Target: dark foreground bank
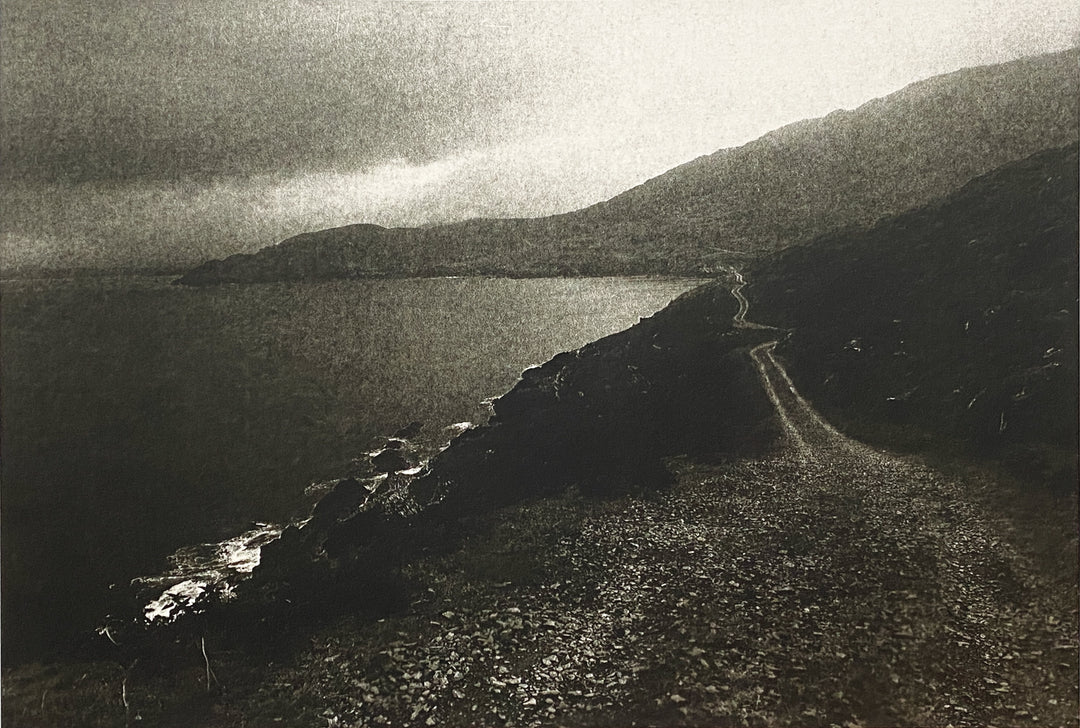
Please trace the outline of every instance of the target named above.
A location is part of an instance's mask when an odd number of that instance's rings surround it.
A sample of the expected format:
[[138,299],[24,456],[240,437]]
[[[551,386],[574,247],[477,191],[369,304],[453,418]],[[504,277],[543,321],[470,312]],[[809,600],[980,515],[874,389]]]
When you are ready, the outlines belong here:
[[[1075,725],[1077,711],[1076,490],[1057,487],[1056,468],[1030,470],[1021,481],[999,470],[1017,446],[1038,449],[1067,473],[1070,431],[1051,432],[1025,409],[1076,425],[1076,378],[1057,375],[1075,365],[1075,271],[1076,230],[1075,148],[1047,152],[983,178],[938,205],[823,241],[821,261],[792,250],[750,279],[748,320],[799,326],[792,332],[735,323],[738,301],[722,284],[700,287],[636,326],[526,372],[486,426],[466,433],[427,465],[341,480],[302,527],[292,528],[268,550],[252,578],[227,593],[209,593],[190,615],[156,631],[118,631],[93,664],[28,668],[5,675],[4,717],[19,725],[116,725],[137,720],[179,725],[626,725]],[[876,445],[893,441],[917,450],[934,440],[935,465],[865,445],[843,434],[812,405],[836,378],[869,384],[848,400],[823,398],[845,427],[877,426]],[[955,372],[971,378],[943,394]],[[906,401],[937,409],[907,411]],[[975,406],[992,393],[993,409]]]
[[[308,612],[299,624],[280,613],[249,614],[263,638],[241,640],[220,621],[187,621],[188,629],[140,650],[122,638],[107,657],[92,663],[29,667],[5,674],[4,720],[14,725],[288,725],[292,726],[397,725],[1072,725],[1077,715],[1074,500],[1024,492],[1016,484],[974,469],[953,475],[851,441],[832,428],[801,397],[766,344],[743,354],[760,378],[757,392],[771,404],[770,446],[750,458],[718,459],[710,449],[668,461],[665,491],[642,491],[639,478],[629,493],[596,499],[571,486],[565,493],[481,512],[454,530],[462,548],[409,559],[392,578],[354,593],[351,610]],[[381,598],[385,612],[369,610]]]
[[732,326],[736,303],[724,285],[706,285],[680,297],[666,309],[623,332],[605,338],[525,372],[516,387],[493,403],[494,414],[486,424],[466,431],[427,462],[411,450],[405,433],[388,441],[383,451],[336,483],[315,506],[309,520],[289,527],[264,546],[251,578],[208,584],[204,574],[179,575],[174,584],[144,583],[136,609],[170,586],[174,596],[150,610],[164,617],[145,629],[143,614],[114,615],[109,636],[132,641],[160,641],[160,632],[217,629],[239,640],[262,638],[260,625],[302,624],[340,606],[381,611],[395,608],[401,600],[400,569],[424,555],[452,551],[494,509],[559,495],[570,489],[592,498],[656,491],[672,484],[664,459],[687,454],[711,459],[760,451],[776,436],[768,404],[745,352],[772,332]]

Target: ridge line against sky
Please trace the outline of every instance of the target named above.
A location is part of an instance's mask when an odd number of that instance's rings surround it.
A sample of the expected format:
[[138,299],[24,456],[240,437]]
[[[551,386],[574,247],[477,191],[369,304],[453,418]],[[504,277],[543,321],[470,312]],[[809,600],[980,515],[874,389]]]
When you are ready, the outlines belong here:
[[44,5],[27,0],[4,0],[0,28],[3,206],[0,266],[190,265],[212,257],[251,251],[303,231],[359,222],[406,227],[480,217],[539,216],[578,209],[607,198],[700,155],[740,145],[786,124],[851,108],[930,76],[1073,47],[1080,38],[1080,10],[1073,1],[926,0],[553,3],[338,3],[297,0],[286,3],[98,0]]

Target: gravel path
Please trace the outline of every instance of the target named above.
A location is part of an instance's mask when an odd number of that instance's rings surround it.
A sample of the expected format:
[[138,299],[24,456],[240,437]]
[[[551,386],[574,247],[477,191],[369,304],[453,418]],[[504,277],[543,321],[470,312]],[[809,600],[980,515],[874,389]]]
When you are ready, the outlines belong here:
[[[318,628],[300,649],[276,653],[280,662],[257,665],[248,652],[198,654],[182,672],[155,675],[130,667],[99,668],[75,679],[33,672],[5,682],[5,714],[31,726],[59,724],[70,703],[88,725],[130,725],[146,716],[152,723],[219,726],[746,725],[1076,726],[1080,715],[1075,500],[1055,512],[1032,496],[1026,508],[1009,505],[1007,485],[983,474],[947,475],[921,462],[851,441],[826,422],[797,391],[773,350],[775,341],[749,351],[784,432],[779,446],[768,456],[718,465],[676,459],[677,484],[664,494],[599,502],[570,494],[502,510],[457,553],[412,564],[405,575],[427,589],[405,614],[373,622],[358,615]],[[733,294],[746,312],[739,276]],[[213,692],[203,669],[213,660]]]
[[[554,536],[539,555],[534,583],[455,579],[451,562],[421,567],[433,587],[410,617],[370,626],[348,622],[319,635],[294,663],[284,665],[257,698],[303,696],[285,722],[333,725],[1076,725],[1078,716],[1075,563],[1061,565],[1066,578],[1056,580],[1023,552],[1014,525],[980,505],[976,495],[986,482],[942,475],[917,461],[869,448],[838,433],[800,396],[767,343],[751,352],[785,430],[785,442],[770,458],[718,466],[678,462],[679,485],[661,497],[585,505],[585,516]],[[504,529],[528,531],[544,507],[538,504],[508,514]],[[232,707],[253,718],[252,703]]]

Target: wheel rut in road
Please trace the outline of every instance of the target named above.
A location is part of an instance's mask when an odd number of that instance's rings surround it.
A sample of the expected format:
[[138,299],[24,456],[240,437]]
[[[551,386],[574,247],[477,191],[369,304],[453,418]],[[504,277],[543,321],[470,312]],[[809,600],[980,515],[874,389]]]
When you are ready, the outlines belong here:
[[[882,451],[848,438],[827,422],[798,391],[771,341],[750,351],[784,434],[775,450],[763,457],[716,464],[675,460],[677,485],[662,495],[605,502],[569,501],[570,521],[546,520],[554,501],[508,510],[500,526],[510,537],[484,556],[471,555],[470,546],[449,560],[420,563],[413,576],[433,587],[411,616],[382,625],[348,624],[313,637],[310,648],[266,681],[307,695],[314,714],[337,725],[1076,725],[1078,708],[1075,593],[1048,579],[1024,551],[1011,521],[975,497],[990,480],[946,475],[916,459]],[[521,555],[530,563],[528,579],[462,580],[462,560],[501,557],[504,548],[519,548],[524,534],[541,546]],[[748,310],[737,275],[742,324]]]

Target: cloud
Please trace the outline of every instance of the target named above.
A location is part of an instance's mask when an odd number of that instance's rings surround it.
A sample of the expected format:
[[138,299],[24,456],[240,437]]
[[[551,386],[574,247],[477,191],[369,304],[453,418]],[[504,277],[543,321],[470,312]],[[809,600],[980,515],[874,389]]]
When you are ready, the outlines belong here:
[[391,226],[425,224],[481,216],[534,216],[575,209],[606,198],[694,156],[737,145],[786,123],[854,106],[931,74],[1069,46],[1080,24],[1073,0],[922,0],[733,2],[401,3],[99,0],[65,3],[8,0],[0,30],[0,75],[4,80],[0,176],[4,177],[2,230],[12,238],[5,259],[182,264],[260,247],[305,230],[363,221]]
[[5,16],[3,71],[5,82],[5,170],[11,175],[76,181],[255,174],[307,169],[338,169],[396,158],[434,160],[461,146],[497,138],[502,108],[535,94],[535,44],[518,42],[522,27],[509,36],[478,33],[477,10],[370,4],[334,6],[317,4],[121,3],[102,2],[15,4]]
[[611,196],[673,166],[687,156],[689,149],[673,150],[650,138],[625,139],[602,136],[549,136],[454,154],[435,161],[415,163],[401,158],[347,171],[316,171],[193,180],[140,180],[42,183],[16,180],[5,186],[1,200],[6,213],[0,225],[8,240],[0,264],[63,267],[146,265],[183,266],[238,252],[249,252],[304,231],[365,221],[390,227],[426,225],[478,217],[536,216],[569,211]]

